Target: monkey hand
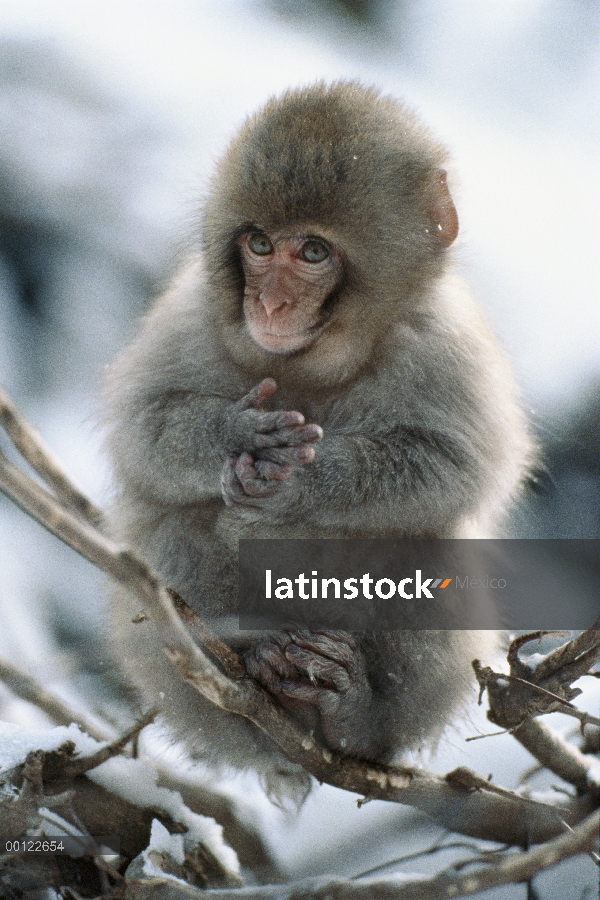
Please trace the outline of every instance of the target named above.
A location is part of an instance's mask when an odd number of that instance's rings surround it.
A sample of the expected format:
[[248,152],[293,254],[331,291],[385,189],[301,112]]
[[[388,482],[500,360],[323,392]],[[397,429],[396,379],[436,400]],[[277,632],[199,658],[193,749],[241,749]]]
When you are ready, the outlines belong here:
[[221,491],[224,502],[230,508],[253,509],[262,509],[280,489],[281,482],[288,478],[292,467],[255,459],[247,453],[242,453],[239,457],[233,456],[226,460],[221,473]]
[[320,629],[297,628],[279,632],[256,644],[245,655],[246,670],[271,693],[305,726],[319,735],[330,748],[348,754],[368,757],[373,756],[372,736],[374,723],[371,709],[372,693],[367,674],[365,655],[348,632]]
[[[268,378],[263,380],[235,405],[232,420],[230,443],[231,449],[236,453],[249,454],[256,459],[275,464],[282,469],[311,462],[314,458],[315,452],[312,445],[323,437],[323,430],[316,424],[306,425],[304,417],[299,411],[267,411],[262,408],[263,403],[276,391],[277,385],[274,379]],[[278,476],[267,475],[268,480]]]

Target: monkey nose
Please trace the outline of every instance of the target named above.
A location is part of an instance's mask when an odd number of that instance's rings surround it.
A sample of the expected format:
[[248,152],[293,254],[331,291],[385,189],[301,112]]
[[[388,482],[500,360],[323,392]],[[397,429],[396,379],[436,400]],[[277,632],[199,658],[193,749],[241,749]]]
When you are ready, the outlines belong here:
[[274,296],[270,296],[260,295],[260,301],[269,317],[276,311],[284,306],[288,303],[287,299],[279,294]]

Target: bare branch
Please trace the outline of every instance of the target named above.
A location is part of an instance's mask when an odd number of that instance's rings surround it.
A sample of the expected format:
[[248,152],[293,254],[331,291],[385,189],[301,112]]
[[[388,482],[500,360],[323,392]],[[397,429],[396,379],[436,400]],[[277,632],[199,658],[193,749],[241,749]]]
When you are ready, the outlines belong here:
[[[524,686],[533,693],[543,696],[548,702],[543,712],[560,712],[571,717],[577,718],[583,725],[590,724],[600,725],[600,718],[594,716],[575,707],[571,702],[539,685],[531,681],[511,675],[504,674],[503,678],[516,684],[520,684]],[[579,677],[587,671],[587,664],[576,677]],[[585,656],[591,655],[591,650]]]
[[532,670],[518,655],[518,650],[527,642],[544,636],[546,632],[536,632],[518,637],[512,642],[508,656],[511,666],[511,674],[497,673],[475,661],[474,668],[482,691],[487,688],[490,708],[487,716],[493,723],[509,731],[542,765],[582,791],[597,797],[600,780],[600,765],[597,759],[583,753],[536,717],[556,710],[576,716],[582,724],[597,722],[596,718],[573,707],[570,700],[580,692],[570,685],[593,665],[600,650],[600,618],[588,629],[547,655]]
[[59,464],[38,433],[24,418],[4,391],[0,387],[0,424],[6,431],[12,442],[24,458],[47,484],[51,486],[63,503],[87,520],[100,527],[104,521],[104,513],[78,490],[63,471]]
[[36,679],[6,659],[0,658],[0,679],[14,694],[38,707],[57,724],[62,725],[79,724],[83,730],[98,741],[110,740],[115,736],[112,732],[99,727],[88,719],[85,715],[47,689]]
[[61,768],[54,773],[53,780],[71,780],[97,767],[109,759],[122,753],[127,744],[135,738],[149,724],[154,721],[158,712],[158,708],[153,708],[137,720],[134,725],[118,738],[89,756],[82,756],[75,758],[65,756]]
[[551,727],[538,719],[529,718],[512,731],[513,735],[540,763],[565,781],[575,786],[581,791],[591,791],[597,794],[600,781],[600,762],[595,757],[584,754],[573,744],[566,741]]
[[236,652],[210,630],[195,612],[177,592],[168,587],[168,593],[181,620],[196,639],[214,658],[229,677],[235,679],[246,677],[246,668]]
[[473,895],[505,884],[525,882],[541,871],[550,868],[563,860],[592,850],[598,838],[600,814],[594,813],[575,829],[541,846],[523,853],[510,853],[491,863],[487,856],[478,870],[460,873],[448,871],[429,878],[400,882],[391,879],[354,882],[347,879],[331,878],[309,879],[291,884],[254,888],[245,888],[243,892],[227,890],[197,892],[193,889],[173,882],[144,881],[130,882],[127,886],[126,900],[225,900],[273,900],[445,900]]
[[600,645],[600,615],[590,627],[570,641],[546,655],[545,659],[536,666],[535,673],[538,683],[561,669],[564,669],[587,651]]
[[[241,863],[263,881],[281,881],[282,874],[249,815],[244,816],[234,800],[210,788],[205,784],[200,785],[196,782],[153,762],[159,777],[158,784],[180,792],[187,807],[200,814],[214,818],[223,826],[225,838],[237,853]],[[46,688],[38,681],[11,663],[0,658],[0,679],[19,697],[38,706],[58,725],[68,725],[74,722],[98,741],[113,741],[110,745],[91,757],[68,761],[74,767],[82,764],[84,772],[99,764],[107,758],[120,752],[119,748],[131,739],[146,723],[144,719],[138,721],[126,734],[114,741],[114,733],[107,728],[98,728],[83,715]],[[61,760],[60,778],[74,777],[71,772],[66,776]]]

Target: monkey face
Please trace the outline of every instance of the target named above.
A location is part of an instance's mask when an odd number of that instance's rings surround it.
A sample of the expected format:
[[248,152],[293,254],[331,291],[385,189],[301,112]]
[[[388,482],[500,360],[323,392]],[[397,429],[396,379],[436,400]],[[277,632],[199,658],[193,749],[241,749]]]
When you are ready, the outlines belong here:
[[342,256],[333,243],[318,234],[308,233],[290,236],[278,234],[269,234],[257,229],[245,233],[239,240],[244,280],[244,317],[248,332],[258,345],[269,352],[280,354],[291,353],[310,346],[327,326],[329,318],[325,312],[325,302],[339,284],[342,272]]

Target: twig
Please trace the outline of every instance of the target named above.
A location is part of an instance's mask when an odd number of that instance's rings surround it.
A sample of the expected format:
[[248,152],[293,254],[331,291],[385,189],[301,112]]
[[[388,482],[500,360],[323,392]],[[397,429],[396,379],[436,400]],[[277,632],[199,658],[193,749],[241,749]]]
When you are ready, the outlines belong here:
[[[431,877],[400,883],[387,879],[358,882],[337,878],[308,879],[283,886],[275,885],[243,889],[243,900],[341,900],[445,900],[472,895],[507,884],[525,882],[541,871],[552,867],[561,861],[592,850],[597,839],[600,825],[600,813],[594,813],[575,829],[541,846],[522,853],[511,853],[491,863],[486,856],[479,870],[460,873],[447,871]],[[194,892],[183,885],[170,883],[168,890],[162,893],[160,885],[155,881],[128,886],[127,896],[133,900],[239,900],[240,892],[228,890]]]
[[42,478],[46,483],[50,485],[64,504],[100,528],[104,521],[104,514],[92,501],[79,491],[63,471],[61,467],[38,433],[19,412],[6,393],[0,388],[0,423],[4,428],[13,443],[23,457]]
[[79,724],[83,730],[98,741],[113,740],[114,733],[97,726],[84,715],[69,704],[48,690],[36,679],[6,659],[0,658],[0,678],[11,691],[22,699],[35,705],[45,713],[57,724],[62,725]]
[[[503,674],[503,678],[516,684],[520,684],[550,701],[550,702],[545,712],[551,712],[558,711],[564,714],[578,719],[583,725],[588,724],[600,725],[600,718],[593,716],[586,712],[580,710],[569,701],[536,683],[513,675]],[[587,671],[587,665],[577,677],[579,677]]]
[[[483,778],[467,767],[461,766],[446,774],[446,779],[449,783],[460,785],[468,790],[487,790],[497,794],[518,803],[527,802],[536,802],[528,798],[524,797],[513,791],[497,786]],[[548,808],[560,818],[561,814],[558,807]]]
[[[266,846],[258,829],[237,808],[236,801],[192,780],[184,777],[153,761],[154,766],[159,776],[158,784],[180,792],[186,805],[195,812],[214,818],[223,826],[225,838],[237,853],[241,863],[263,881],[281,880],[282,874]],[[15,694],[39,707],[57,724],[66,725],[76,722],[84,730],[98,741],[112,741],[115,735],[112,731],[97,728],[80,713],[43,686],[35,679],[6,660],[0,659],[0,678]],[[130,731],[99,752],[104,755],[110,748],[116,756],[119,745],[131,739],[144,726],[139,720]],[[79,763],[85,764],[84,771],[90,768],[86,760],[91,760],[94,766],[105,760],[95,756],[70,761],[75,768]],[[65,777],[62,759],[56,769],[61,778]]]
[[572,682],[585,674],[600,656],[600,617],[588,629],[549,653],[532,670],[518,655],[519,648],[529,641],[543,637],[546,632],[535,632],[517,637],[511,644],[508,655],[512,674],[497,673],[475,661],[474,667],[481,691],[487,687],[490,707],[488,717],[493,723],[510,731],[516,739],[532,753],[538,761],[579,790],[597,796],[600,776],[598,759],[584,754],[535,717],[557,710],[578,718],[582,727],[589,723],[598,724],[597,718],[575,708],[569,701],[581,691],[571,686]]
[[566,741],[551,727],[538,719],[529,718],[512,731],[513,736],[544,766],[568,783],[572,784],[581,791],[591,791],[597,794],[600,780],[600,761],[593,756],[585,755],[573,744]]
[[535,673],[536,682],[539,682],[552,675],[558,670],[566,667],[587,651],[600,645],[600,615],[590,627],[565,644],[548,653],[544,659],[536,666]]
[[211,655],[229,677],[235,679],[246,677],[246,669],[237,653],[210,630],[195,612],[178,593],[170,588],[166,589],[181,620],[187,627],[190,632]]
[[[120,882],[124,881],[123,877],[103,856],[101,852],[102,848],[96,845],[92,837],[65,819],[46,807],[41,806],[38,810],[40,818],[61,829],[67,835],[75,839],[83,850],[85,848],[91,848],[95,851],[92,855],[95,863],[101,873],[108,874],[114,879]],[[105,882],[105,889],[109,888],[108,882]]]
[[71,780],[95,768],[115,756],[119,755],[130,741],[140,733],[142,729],[153,721],[158,713],[158,708],[153,708],[137,720],[134,725],[118,738],[90,755],[75,758],[65,757],[62,765],[57,768],[52,780]]
[[463,862],[454,864],[455,868],[484,860],[491,862],[496,860],[500,854],[504,854],[508,848],[500,846],[490,850],[483,850],[480,844],[474,841],[451,841],[445,842],[447,835],[443,835],[440,839],[422,850],[403,855],[363,871],[352,877],[356,881],[371,877],[385,870],[428,856],[432,856],[445,851],[459,849],[471,851],[474,855]]

